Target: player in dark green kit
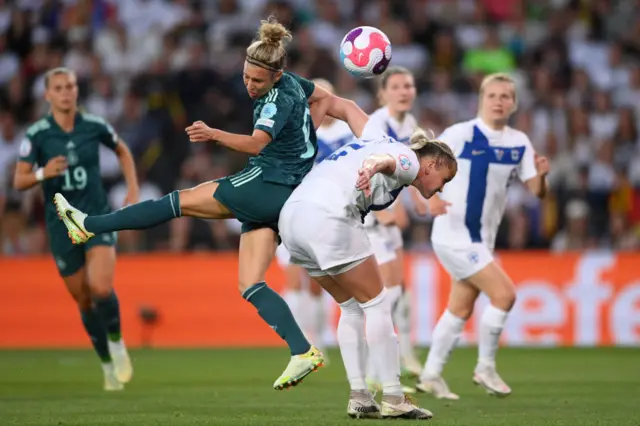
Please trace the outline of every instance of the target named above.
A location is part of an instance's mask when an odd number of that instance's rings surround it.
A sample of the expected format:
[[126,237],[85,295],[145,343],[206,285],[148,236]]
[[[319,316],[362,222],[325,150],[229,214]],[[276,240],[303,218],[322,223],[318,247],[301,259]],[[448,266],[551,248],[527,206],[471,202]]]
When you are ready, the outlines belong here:
[[[55,68],[45,75],[46,98],[51,106],[51,113],[30,126],[20,148],[20,155],[13,184],[19,190],[26,190],[42,182],[45,199],[51,200],[56,192],[63,193],[78,206],[92,214],[106,214],[110,210],[102,183],[99,166],[99,145],[103,144],[115,151],[129,186],[127,202],[133,203],[138,201],[138,187],[133,159],[128,148],[117,136],[111,126],[99,117],[79,112],[77,105],[78,90],[75,73],[67,68]],[[113,275],[115,264],[116,232],[106,233],[90,241],[84,246],[74,246],[64,235],[67,229],[59,218],[53,205],[47,203],[45,216],[51,250],[60,274],[63,278],[68,290],[77,303],[81,311],[83,323],[102,362],[105,390],[120,390],[131,378],[133,370],[121,333],[119,303],[113,288]],[[34,164],[39,167],[34,173]]]
[[291,359],[283,374],[274,383],[274,389],[282,389],[296,384],[322,364],[324,355],[309,343],[296,323],[286,302],[265,284],[265,273],[273,258],[278,241],[277,224],[281,208],[292,192],[312,167],[317,149],[314,123],[319,124],[325,114],[347,121],[356,135],[360,135],[368,117],[351,101],[336,97],[308,80],[283,71],[286,56],[285,43],[291,39],[291,34],[280,24],[272,18],[262,22],[257,39],[248,47],[243,74],[244,82],[250,97],[255,100],[253,133],[249,135],[234,134],[211,128],[199,121],[186,129],[192,142],[214,141],[231,149],[252,155],[248,167],[239,173],[186,190],[175,191],[159,200],[140,203],[106,215],[87,215],[69,204],[62,195],[56,195],[57,210],[64,219],[70,236],[77,244],[87,242],[101,234],[124,229],[145,229],[181,216],[188,216],[211,219],[237,218],[243,223],[239,252],[239,289],[245,299],[254,305],[265,322],[287,342],[291,352]]

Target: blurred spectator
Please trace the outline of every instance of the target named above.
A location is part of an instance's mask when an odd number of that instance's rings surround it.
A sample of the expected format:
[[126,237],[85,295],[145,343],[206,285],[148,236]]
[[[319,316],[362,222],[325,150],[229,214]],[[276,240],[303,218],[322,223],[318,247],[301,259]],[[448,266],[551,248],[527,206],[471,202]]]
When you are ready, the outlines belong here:
[[[583,2],[566,0],[543,2],[484,0],[315,0],[125,0],[38,0],[17,2],[0,0],[0,112],[0,221],[0,249],[5,254],[38,253],[47,246],[41,224],[43,200],[38,189],[22,194],[11,190],[12,171],[24,128],[49,111],[44,95],[44,73],[52,67],[66,65],[78,72],[82,107],[108,120],[131,148],[139,168],[143,198],[154,198],[163,193],[241,169],[247,157],[212,144],[189,144],[183,128],[195,119],[237,133],[250,133],[252,107],[241,78],[245,51],[261,20],[273,13],[295,33],[288,55],[288,69],[310,78],[323,77],[333,82],[339,94],[357,102],[368,113],[378,107],[376,80],[356,80],[338,66],[338,44],[347,31],[359,25],[375,26],[386,32],[393,44],[393,64],[406,66],[414,72],[419,95],[415,113],[422,126],[440,131],[455,122],[475,117],[478,102],[477,87],[484,73],[509,71],[517,81],[519,104],[513,125],[528,134],[537,152],[549,156],[553,170],[549,176],[551,192],[541,204],[531,198],[521,184],[510,185],[509,205],[497,244],[504,248],[521,249],[553,246],[554,250],[579,250],[595,246],[637,250],[640,219],[640,4],[637,0]],[[121,235],[121,250],[167,250],[227,249],[237,242],[236,220],[212,225],[205,221],[183,220],[163,228]],[[114,208],[119,208],[124,190],[121,174],[112,152],[103,149],[100,159],[104,181]],[[410,245],[418,250],[429,246],[430,218],[414,217],[412,227],[405,232]]]

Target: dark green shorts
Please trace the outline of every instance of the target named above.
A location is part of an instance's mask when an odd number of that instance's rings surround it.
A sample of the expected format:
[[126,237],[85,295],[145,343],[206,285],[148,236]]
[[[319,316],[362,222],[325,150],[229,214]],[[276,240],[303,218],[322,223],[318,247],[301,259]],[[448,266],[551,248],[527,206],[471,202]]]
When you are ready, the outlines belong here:
[[85,264],[85,255],[87,251],[96,246],[114,246],[117,241],[117,232],[105,234],[97,235],[84,244],[78,245],[74,245],[68,236],[66,227],[61,222],[47,227],[48,231],[51,250],[60,275],[66,277],[74,274],[80,270]]
[[242,224],[242,233],[261,228],[271,228],[278,234],[278,221],[280,212],[284,204],[296,187],[264,181],[261,168],[257,166],[250,166],[238,173],[217,180],[219,185],[213,196],[233,213]]

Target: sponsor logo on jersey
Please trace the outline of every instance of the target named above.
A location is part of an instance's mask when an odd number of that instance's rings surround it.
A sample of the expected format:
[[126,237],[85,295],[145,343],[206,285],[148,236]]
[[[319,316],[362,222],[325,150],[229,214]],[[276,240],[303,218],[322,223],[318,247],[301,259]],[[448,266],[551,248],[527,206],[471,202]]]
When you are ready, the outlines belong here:
[[403,170],[409,170],[412,164],[410,160],[406,155],[402,154],[399,157],[400,165]]
[[277,112],[277,108],[275,104],[271,102],[264,105],[261,111],[260,118],[270,119],[271,118],[275,116]]

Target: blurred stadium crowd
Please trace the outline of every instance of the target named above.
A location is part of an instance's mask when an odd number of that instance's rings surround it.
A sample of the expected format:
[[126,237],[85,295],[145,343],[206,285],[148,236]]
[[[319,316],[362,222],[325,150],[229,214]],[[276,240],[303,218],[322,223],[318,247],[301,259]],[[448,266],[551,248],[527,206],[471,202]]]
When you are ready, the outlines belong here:
[[[539,153],[550,157],[552,195],[540,204],[518,184],[511,185],[508,209],[498,240],[498,249],[550,248],[559,251],[601,247],[631,251],[640,247],[640,0],[247,0],[0,0],[0,254],[15,255],[46,252],[47,243],[43,228],[43,201],[38,189],[22,194],[11,189],[13,167],[26,126],[47,112],[42,75],[50,67],[67,66],[78,72],[82,107],[109,120],[134,152],[139,170],[142,199],[155,198],[176,188],[182,188],[239,170],[247,158],[212,144],[190,144],[183,129],[194,120],[203,120],[211,126],[242,133],[251,131],[251,104],[240,78],[245,51],[261,19],[273,13],[293,31],[295,37],[289,49],[289,69],[309,78],[324,77],[335,84],[339,94],[355,100],[368,113],[377,107],[375,80],[355,81],[338,64],[337,51],[344,33],[359,24],[380,27],[393,41],[393,64],[404,66],[415,72],[418,96],[414,111],[421,125],[440,131],[453,122],[474,118],[477,105],[477,88],[483,73],[502,71],[513,73],[519,84],[519,108],[512,124],[528,134]],[[238,229],[236,222],[207,222],[182,218],[165,227],[135,234],[124,232],[119,236],[121,251],[225,249],[235,245]],[[106,149],[101,158],[104,182],[114,208],[120,208],[125,192],[116,158]],[[410,249],[428,249],[430,218],[413,216],[412,226],[405,231]]]

